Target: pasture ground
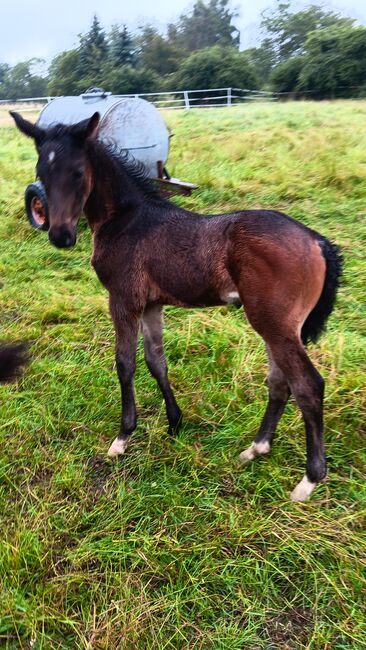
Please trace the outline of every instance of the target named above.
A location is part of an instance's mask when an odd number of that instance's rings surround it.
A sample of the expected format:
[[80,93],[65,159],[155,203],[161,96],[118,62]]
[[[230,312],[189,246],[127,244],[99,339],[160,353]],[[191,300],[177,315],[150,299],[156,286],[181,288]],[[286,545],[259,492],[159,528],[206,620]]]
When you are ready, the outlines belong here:
[[186,418],[178,439],[168,439],[162,399],[139,354],[136,384],[140,422],[126,456],[120,462],[107,461],[106,452],[120,421],[119,390],[114,365],[113,332],[107,309],[107,297],[90,266],[91,238],[83,224],[76,248],[64,252],[51,247],[45,234],[31,230],[24,215],[23,190],[34,177],[35,148],[0,115],[0,218],[1,338],[31,341],[32,360],[25,376],[15,384],[1,387],[0,434],[0,648],[160,650],[167,649],[261,650],[357,650],[366,647],[365,443],[366,395],[365,343],[366,199],[366,101],[329,103],[255,104],[231,108],[165,113],[174,135],[168,168],[173,175],[201,185],[193,197],[177,199],[186,207],[208,213],[263,206],[281,209],[342,245],[345,259],[344,283],[326,334],[309,353],[326,380],[326,438],[330,479],[316,490],[308,504],[291,504],[288,493],[302,477],[305,460],[304,430],[298,410],[290,403],[281,423],[272,454],[243,469],[238,466],[238,453],[252,441],[266,402],[265,355],[261,340],[244,321],[241,310],[227,307],[203,310],[166,309],[165,341],[172,382]]

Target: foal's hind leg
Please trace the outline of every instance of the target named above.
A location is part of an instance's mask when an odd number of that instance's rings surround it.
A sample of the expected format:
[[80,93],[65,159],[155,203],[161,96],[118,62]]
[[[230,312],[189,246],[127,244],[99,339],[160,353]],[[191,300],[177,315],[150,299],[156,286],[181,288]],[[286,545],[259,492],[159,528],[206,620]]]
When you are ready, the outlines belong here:
[[267,406],[259,429],[252,444],[240,454],[240,460],[243,464],[253,459],[257,456],[269,453],[277,425],[282,415],[290,394],[288,384],[285,376],[273,359],[270,348],[267,346],[269,365],[268,386],[269,394]]
[[169,424],[168,432],[172,434],[178,429],[182,419],[182,413],[176,401],[168,379],[166,359],[164,353],[162,329],[162,308],[159,304],[145,308],[142,318],[142,326],[144,341],[144,353],[146,363],[153,377],[156,379],[161,390],[166,404],[166,411]]
[[305,349],[299,340],[278,339],[270,344],[271,352],[276,363],[281,369],[288,381],[292,393],[302,413],[305,425],[307,454],[306,472],[302,480],[295,488],[291,494],[292,501],[305,501],[318,483],[325,478],[327,472],[323,434],[323,408],[324,380],[314,367],[306,353]]

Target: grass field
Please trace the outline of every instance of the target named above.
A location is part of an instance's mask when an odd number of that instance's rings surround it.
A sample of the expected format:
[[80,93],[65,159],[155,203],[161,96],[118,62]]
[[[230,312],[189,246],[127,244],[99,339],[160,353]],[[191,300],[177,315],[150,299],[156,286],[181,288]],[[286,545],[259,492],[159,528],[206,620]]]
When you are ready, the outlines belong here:
[[365,275],[366,267],[366,102],[265,104],[165,114],[174,135],[168,168],[173,175],[201,186],[192,197],[177,199],[186,207],[208,213],[263,206],[281,209],[342,245],[345,261],[344,282],[326,334],[309,353],[326,380],[326,434],[329,480],[315,491],[309,504],[290,503],[288,493],[302,477],[305,460],[304,430],[298,410],[290,403],[281,424],[271,456],[242,469],[237,456],[252,440],[265,405],[265,355],[262,342],[243,320],[242,311],[227,307],[203,310],[166,309],[165,341],[172,382],[186,419],[178,439],[168,439],[162,399],[139,354],[136,384],[140,422],[126,456],[118,462],[108,461],[105,453],[119,425],[119,388],[114,366],[114,342],[105,293],[90,266],[91,239],[83,224],[76,248],[62,251],[49,246],[46,234],[31,230],[24,215],[23,190],[34,177],[35,153],[32,143],[17,133],[4,114],[0,114],[0,222],[1,338],[31,341],[32,361],[24,377],[15,384],[1,387],[0,432],[0,648],[138,650],[199,649],[230,650],[357,649],[366,648],[366,452]]

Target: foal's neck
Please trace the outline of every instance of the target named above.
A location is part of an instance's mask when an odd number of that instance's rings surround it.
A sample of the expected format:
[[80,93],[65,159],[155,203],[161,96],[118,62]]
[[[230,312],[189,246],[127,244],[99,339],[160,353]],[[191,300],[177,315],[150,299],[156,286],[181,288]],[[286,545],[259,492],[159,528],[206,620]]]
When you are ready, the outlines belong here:
[[117,155],[110,152],[107,147],[97,140],[91,140],[87,147],[87,157],[90,168],[92,188],[84,208],[85,215],[92,230],[95,231],[107,221],[118,218],[129,222],[144,201],[143,193],[129,174],[127,168]]

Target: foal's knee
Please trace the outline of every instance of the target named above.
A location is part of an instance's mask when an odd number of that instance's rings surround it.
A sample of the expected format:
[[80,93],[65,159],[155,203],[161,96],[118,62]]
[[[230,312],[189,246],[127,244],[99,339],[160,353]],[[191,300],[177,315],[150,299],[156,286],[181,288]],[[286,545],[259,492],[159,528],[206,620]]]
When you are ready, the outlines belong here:
[[130,359],[117,351],[116,354],[116,364],[118,376],[121,381],[126,382],[131,381],[134,375],[136,367],[136,363],[134,359]]

